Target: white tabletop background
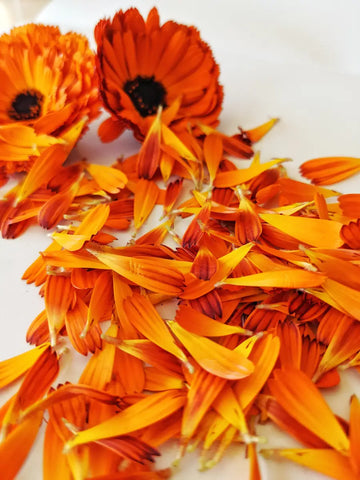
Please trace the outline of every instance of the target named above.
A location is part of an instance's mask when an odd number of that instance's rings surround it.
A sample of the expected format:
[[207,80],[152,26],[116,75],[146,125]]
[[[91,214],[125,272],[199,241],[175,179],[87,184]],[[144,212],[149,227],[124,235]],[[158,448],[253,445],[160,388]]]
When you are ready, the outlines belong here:
[[[145,15],[153,5],[158,6],[162,22],[171,19],[198,27],[204,40],[210,44],[221,70],[221,81],[226,89],[220,128],[227,133],[235,133],[237,126],[249,129],[275,116],[280,118],[279,124],[257,146],[264,162],[273,157],[290,157],[294,161],[286,165],[291,177],[299,179],[298,168],[303,161],[322,156],[360,156],[360,2],[356,0],[301,0],[138,0],[130,1],[96,0],[51,0],[35,20],[47,24],[59,25],[64,33],[71,30],[86,34],[94,47],[92,31],[99,18],[112,15],[116,10],[136,6]],[[26,285],[20,278],[24,270],[49,243],[46,232],[34,227],[16,240],[0,240],[0,288],[1,296],[0,325],[0,361],[28,349],[24,339],[27,326],[44,307],[34,287]],[[241,448],[234,447],[216,468],[205,473],[198,473],[196,454],[188,455],[174,472],[173,480],[214,480],[222,477],[230,480],[247,479],[247,465]],[[97,161],[112,163],[116,157],[135,148],[135,143],[129,134],[105,147],[97,140],[95,125],[77,147],[75,155]],[[299,480],[305,477],[309,480],[319,480],[328,478],[287,462],[260,461],[264,480]],[[360,394],[359,375],[355,372],[346,372],[342,377],[342,386],[327,392],[326,397],[335,412],[348,418],[350,394]],[[40,437],[33,452],[18,476],[17,480],[41,480],[41,441]],[[267,425],[259,431],[269,440],[265,447],[288,447],[296,444],[286,435]],[[64,365],[64,373],[60,380],[76,380],[83,364],[74,354],[75,367],[69,360]],[[360,193],[360,176],[334,186],[343,193]],[[168,447],[159,465],[168,466],[173,458],[174,448]],[[27,15],[15,16],[13,9],[7,23],[27,20]],[[0,15],[4,4],[11,12],[10,0],[3,0],[0,4]],[[46,2],[33,1],[36,13]],[[0,396],[2,402],[11,394],[11,389]],[[0,26],[3,32],[7,27],[3,21]],[[32,0],[26,0],[28,10]]]

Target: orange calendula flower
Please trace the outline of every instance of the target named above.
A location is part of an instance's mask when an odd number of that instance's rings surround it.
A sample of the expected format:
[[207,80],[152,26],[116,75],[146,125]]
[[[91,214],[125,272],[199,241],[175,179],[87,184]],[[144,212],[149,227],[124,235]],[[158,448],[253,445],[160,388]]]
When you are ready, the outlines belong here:
[[87,122],[99,115],[98,86],[95,71],[95,56],[89,47],[87,39],[81,35],[73,33],[62,35],[57,27],[31,24],[15,28],[11,32],[0,37],[0,82],[2,87],[0,94],[0,172],[7,175],[15,171],[29,170],[35,158],[47,147],[55,143],[65,143],[66,132],[81,120],[86,120],[78,132],[78,136],[85,130]]
[[136,8],[125,11],[118,11],[112,20],[100,20],[95,29],[98,58],[97,66],[100,82],[100,90],[106,107],[112,116],[100,126],[99,135],[105,141],[110,141],[117,137],[125,128],[131,128],[137,138],[143,139],[161,106],[163,110],[162,121],[176,130],[184,128],[188,123],[195,125],[200,122],[209,125],[216,125],[221,108],[224,91],[218,81],[219,69],[214,59],[210,48],[200,37],[197,29],[169,21],[160,27],[158,11],[153,7],[145,21]]

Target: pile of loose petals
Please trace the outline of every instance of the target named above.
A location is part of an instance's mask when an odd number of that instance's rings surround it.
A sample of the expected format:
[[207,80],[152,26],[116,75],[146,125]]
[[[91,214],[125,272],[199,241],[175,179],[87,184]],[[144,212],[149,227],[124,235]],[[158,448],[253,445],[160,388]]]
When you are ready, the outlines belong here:
[[[0,203],[0,221],[3,238],[16,238],[34,223],[51,230],[51,244],[25,271],[23,279],[38,286],[46,307],[30,324],[26,336],[30,350],[0,363],[0,388],[18,382],[19,389],[0,409],[0,469],[3,480],[15,479],[43,423],[45,429],[43,473],[44,480],[122,480],[163,479],[171,477],[171,469],[157,470],[154,461],[164,443],[175,439],[178,445],[177,464],[190,448],[198,448],[201,470],[218,463],[230,445],[238,444],[239,454],[249,457],[249,479],[260,480],[258,423],[272,422],[303,445],[298,448],[268,449],[261,443],[263,457],[283,457],[337,479],[357,480],[360,474],[360,402],[352,395],[347,420],[332,413],[321,392],[340,383],[339,369],[360,368],[360,194],[342,194],[326,187],[359,171],[360,159],[343,157],[310,160],[300,170],[313,184],[289,179],[282,158],[263,162],[252,146],[275,125],[275,118],[257,128],[228,135],[217,129],[223,95],[217,63],[197,30],[171,21],[161,25],[155,8],[144,20],[136,9],[118,12],[112,20],[101,20],[95,30],[97,54],[91,53],[84,38],[74,33],[62,36],[57,28],[29,24],[0,37],[0,170],[4,184],[15,171],[15,184]],[[141,144],[138,153],[109,166],[67,159],[74,146],[103,106],[111,115],[98,128],[102,141],[111,141],[129,127]],[[77,383],[57,384],[61,363],[72,349],[89,358]]]

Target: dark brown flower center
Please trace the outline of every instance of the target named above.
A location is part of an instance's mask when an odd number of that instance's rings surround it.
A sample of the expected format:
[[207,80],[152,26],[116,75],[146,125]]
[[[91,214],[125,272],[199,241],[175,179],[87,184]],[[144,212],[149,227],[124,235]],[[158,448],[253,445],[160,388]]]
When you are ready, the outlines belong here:
[[36,90],[27,90],[18,94],[15,98],[11,105],[11,107],[8,112],[10,118],[17,121],[28,120],[33,120],[38,118],[41,114],[43,99],[44,98],[42,94]]
[[127,81],[124,86],[124,90],[129,96],[135,107],[142,117],[150,116],[156,113],[160,105],[165,106],[165,102],[166,90],[162,84],[154,79],[154,76],[149,77],[137,76],[135,79]]

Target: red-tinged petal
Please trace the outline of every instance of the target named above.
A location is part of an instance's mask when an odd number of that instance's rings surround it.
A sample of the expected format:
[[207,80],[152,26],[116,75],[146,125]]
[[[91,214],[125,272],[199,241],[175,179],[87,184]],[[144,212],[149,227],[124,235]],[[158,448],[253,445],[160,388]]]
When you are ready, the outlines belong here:
[[205,247],[200,247],[192,265],[191,272],[195,275],[200,279],[205,280],[209,280],[216,272],[218,268],[218,262],[215,256]]
[[226,379],[215,376],[200,368],[198,368],[193,375],[187,397],[187,401],[184,410],[181,429],[182,443],[186,444],[190,440],[205,414],[211,407],[214,401],[223,389],[226,384]]
[[191,307],[203,314],[215,319],[221,318],[223,314],[223,307],[221,299],[217,290],[212,290],[205,294],[195,299],[189,300]]
[[75,182],[70,188],[51,197],[41,208],[38,215],[38,220],[39,224],[44,228],[49,229],[53,227],[59,223],[67,212],[75,197],[76,193],[78,189],[78,182]]
[[262,410],[264,410],[266,415],[280,427],[284,431],[285,431],[306,446],[312,448],[327,448],[327,443],[320,439],[314,434],[297,421],[278,404],[274,398],[259,395],[260,397],[257,402],[257,406]]
[[360,193],[355,193],[353,194],[346,194],[338,196],[338,201],[341,209],[344,215],[350,218],[354,218],[355,219],[360,218]]
[[38,412],[27,419],[17,426],[11,432],[0,445],[0,464],[1,476],[3,480],[13,480],[16,476],[22,465],[26,459],[36,437],[42,420],[43,412]]
[[360,219],[359,219],[355,222],[351,222],[347,225],[343,225],[340,231],[340,236],[341,238],[350,248],[355,249],[360,249]]
[[103,165],[97,164],[86,164],[86,169],[99,186],[102,189],[109,193],[114,194],[118,193],[120,190],[124,188],[127,182],[127,178],[125,174],[120,170],[115,168]]
[[212,184],[216,175],[223,153],[223,144],[222,140],[220,136],[215,134],[210,134],[205,137],[204,144],[204,157],[206,164],[208,168],[210,179],[210,183]]
[[[71,401],[77,403],[83,403],[88,400],[92,400],[107,405],[117,406],[121,399],[117,396],[91,386],[80,384],[73,384],[67,383],[58,387],[57,390],[52,390],[46,397],[31,405],[23,412],[23,417],[25,418],[34,413],[49,408],[53,409],[58,406],[62,410],[66,406],[66,402]],[[84,424],[86,420],[86,413],[85,409],[77,409],[79,410],[72,413],[74,414],[78,420],[83,418]],[[61,417],[57,419],[62,431],[66,432],[66,437],[69,437],[71,434],[67,428],[62,422]],[[70,419],[71,422],[76,420]]]
[[162,110],[160,107],[152,124],[147,133],[138,155],[137,166],[137,173],[140,178],[149,179],[153,177],[159,165],[160,158],[161,130],[161,116]]
[[154,462],[153,457],[161,455],[158,451],[138,438],[127,435],[123,435],[121,436],[98,440],[94,443],[108,449],[120,456],[129,460],[143,464],[146,462]]
[[340,232],[342,224],[336,221],[327,220],[277,214],[260,214],[260,218],[274,227],[306,244],[322,248],[338,248],[342,246],[343,242],[340,236]]
[[56,345],[56,337],[58,333],[64,325],[65,317],[73,301],[74,297],[73,287],[72,287],[70,278],[62,275],[49,275],[46,281],[45,288],[45,305],[51,340],[52,345]]
[[142,295],[134,293],[131,297],[126,298],[124,301],[124,309],[129,320],[138,331],[148,339],[165,350],[171,353],[182,361],[187,363],[187,359],[184,353],[176,344],[166,324],[148,298]]
[[285,370],[276,370],[274,373],[274,378],[268,382],[270,389],[279,404],[296,420],[320,438],[339,451],[349,450],[349,441],[344,431],[322,396],[319,391],[305,373],[298,370],[288,368]]
[[86,326],[83,334],[87,333],[92,325],[96,325],[103,321],[110,320],[112,315],[114,301],[113,294],[113,281],[111,272],[106,271],[101,273],[95,282],[91,295],[88,312]]
[[86,356],[90,350],[93,354],[97,348],[101,348],[102,343],[101,338],[101,330],[98,324],[93,325],[86,333],[86,335],[82,335],[85,328],[88,316],[88,308],[84,302],[78,297],[75,306],[70,310],[68,310],[65,319],[66,332],[74,348],[80,353]]
[[49,346],[42,353],[35,363],[27,373],[17,394],[17,398],[18,408],[24,411],[27,408],[41,398],[47,393],[59,372],[59,360],[56,352],[53,352]]
[[42,344],[50,342],[50,336],[48,323],[47,318],[46,312],[45,310],[39,314],[33,321],[30,325],[27,331],[26,336],[26,341],[32,345],[41,346]]
[[124,123],[119,120],[114,120],[110,117],[101,123],[98,129],[98,134],[102,142],[106,143],[111,142],[117,138],[122,134],[126,127]]
[[31,367],[35,363],[42,353],[49,345],[45,344],[33,349],[26,352],[4,361],[0,362],[0,389],[8,385],[16,380],[27,372]]
[[207,224],[210,218],[211,206],[209,202],[206,202],[201,208],[198,214],[195,216],[185,232],[182,239],[182,246],[189,249],[196,245],[198,245],[202,237]]
[[68,151],[61,145],[57,144],[49,147],[36,159],[31,169],[28,173],[17,195],[16,201],[19,203],[22,200],[26,198],[40,187],[47,184],[53,176],[54,176],[59,172],[68,155]]
[[229,253],[218,259],[218,268],[216,272],[209,281],[204,281],[192,275],[188,277],[186,286],[183,292],[180,296],[181,298],[190,300],[204,295],[212,290],[217,284],[225,279],[247,254],[253,246],[252,244],[247,244],[235,249]]
[[311,160],[304,162],[300,167],[301,174],[312,181],[312,183],[319,185],[327,185],[339,182],[351,176],[360,171],[360,159],[351,157],[325,157]]
[[168,416],[182,408],[186,400],[185,392],[177,390],[169,390],[171,391],[155,393],[145,397],[129,407],[128,407],[108,420],[88,429],[77,433],[73,439],[68,442],[67,447],[72,448],[77,445],[85,444],[91,442],[101,439],[113,437],[115,435],[124,435],[140,429],[152,424]]
[[260,219],[258,215],[255,211],[254,206],[251,201],[247,199],[243,194],[240,201],[239,210],[237,218],[235,222],[235,236],[240,244],[245,244],[251,242],[255,242],[260,236],[262,232],[262,227]]
[[270,458],[274,456],[287,459],[321,473],[337,480],[357,480],[358,476],[352,469],[348,457],[332,449],[280,449],[278,450],[263,450],[261,453],[265,456]]
[[134,226],[138,230],[148,217],[156,203],[159,193],[159,189],[155,183],[151,181],[144,179],[140,179],[136,185],[134,200]]
[[208,372],[226,379],[237,379],[245,377],[251,374],[254,370],[254,365],[242,354],[229,349],[207,338],[189,332],[173,321],[168,322],[171,329],[176,336],[197,362]]
[[169,183],[166,189],[166,191],[164,203],[164,213],[169,214],[172,210],[179,196],[182,191],[183,183],[183,179],[178,179],[174,181]]
[[280,352],[279,357],[281,368],[285,369],[289,367],[300,369],[301,362],[302,346],[301,335],[299,330],[296,324],[291,322],[278,323],[275,331],[280,340]]

